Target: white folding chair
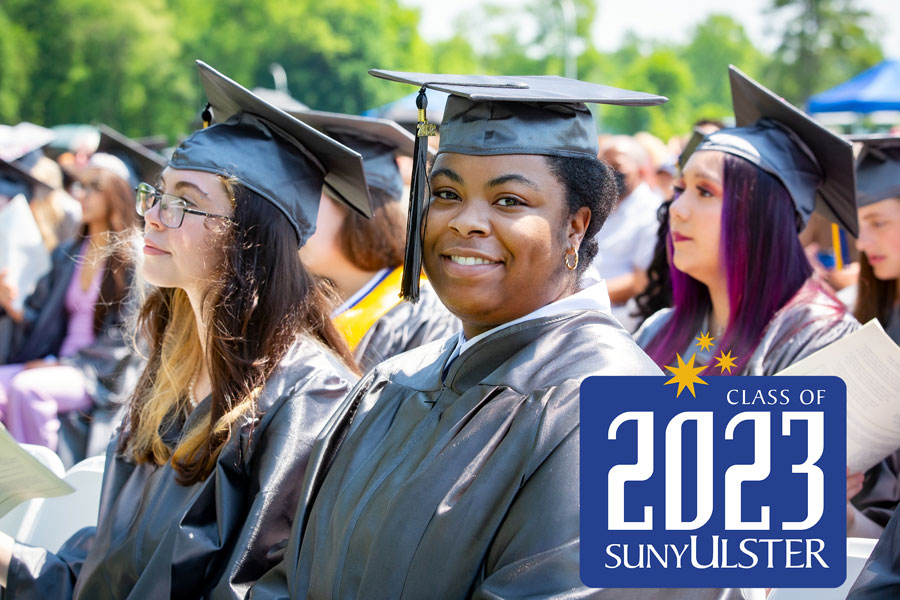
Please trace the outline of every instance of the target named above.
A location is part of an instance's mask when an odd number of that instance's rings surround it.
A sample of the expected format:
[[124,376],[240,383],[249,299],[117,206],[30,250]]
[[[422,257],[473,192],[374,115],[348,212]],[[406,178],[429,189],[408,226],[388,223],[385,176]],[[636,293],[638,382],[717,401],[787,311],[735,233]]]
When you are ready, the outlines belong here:
[[869,556],[877,543],[877,539],[861,538],[847,538],[847,577],[843,585],[837,588],[780,588],[773,590],[768,600],[808,600],[812,598],[819,600],[845,600],[849,592],[862,570]]
[[72,467],[62,479],[75,489],[75,493],[60,497],[44,499],[39,506],[31,527],[20,539],[29,544],[42,547],[55,552],[74,533],[86,526],[96,525],[98,514],[105,458],[101,455],[84,460]]
[[[30,530],[43,499],[35,498],[21,503],[8,513],[0,518],[0,532],[4,532],[16,539],[21,540],[23,534]],[[20,446],[61,479],[66,473],[62,462],[58,455],[47,447],[28,444],[20,444]]]

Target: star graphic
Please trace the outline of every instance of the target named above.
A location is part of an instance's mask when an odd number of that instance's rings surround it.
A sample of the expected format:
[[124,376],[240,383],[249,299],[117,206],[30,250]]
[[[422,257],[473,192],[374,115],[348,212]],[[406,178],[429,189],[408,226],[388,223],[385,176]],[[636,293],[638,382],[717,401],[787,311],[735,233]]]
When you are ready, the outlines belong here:
[[680,355],[676,354],[678,363],[677,367],[665,366],[674,376],[664,384],[678,383],[677,398],[685,387],[689,388],[692,396],[696,397],[694,386],[695,383],[706,385],[707,383],[697,375],[704,370],[707,366],[694,367],[695,354],[692,354],[687,364],[685,363]]
[[709,336],[709,332],[705,333],[701,334],[701,337],[694,338],[698,341],[697,342],[696,346],[699,346],[702,350],[706,351],[710,350],[713,345],[713,340],[716,339]]
[[731,370],[736,367],[737,357],[732,357],[730,351],[726,353],[722,351],[719,356],[714,358],[719,362],[715,365],[721,369],[721,373],[723,373],[727,370],[729,374],[731,374]]

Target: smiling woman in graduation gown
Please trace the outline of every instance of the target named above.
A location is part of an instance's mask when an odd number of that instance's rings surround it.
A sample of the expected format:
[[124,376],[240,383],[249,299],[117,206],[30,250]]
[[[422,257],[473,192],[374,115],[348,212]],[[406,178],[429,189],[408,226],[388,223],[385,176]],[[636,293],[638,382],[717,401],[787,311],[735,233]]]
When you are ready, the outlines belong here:
[[[380,76],[421,85],[430,82],[461,82],[431,86],[452,93],[445,108],[439,151],[430,175],[431,196],[422,241],[411,226],[410,249],[424,248],[424,267],[439,297],[463,323],[462,334],[386,361],[368,373],[349,396],[346,407],[314,449],[313,461],[331,469],[306,478],[303,497],[315,497],[315,504],[300,506],[284,561],[251,590],[251,598],[428,598],[585,597],[593,593],[649,597],[648,590],[604,591],[587,589],[579,578],[579,386],[590,375],[658,375],[659,371],[612,316],[605,283],[581,281],[579,275],[597,251],[592,242],[616,199],[612,170],[597,159],[597,141],[586,101],[653,105],[663,98],[557,78],[470,77],[376,72]],[[419,274],[412,272],[406,283],[413,287]],[[705,597],[691,589],[681,597]],[[551,103],[533,102],[549,96],[559,99]],[[665,591],[665,597],[678,597],[679,591]]]
[[323,191],[316,232],[300,251],[301,259],[310,271],[333,282],[342,302],[332,313],[335,325],[345,337],[363,371],[391,357],[429,342],[456,334],[460,329],[459,321],[444,306],[426,281],[422,282],[419,302],[411,303],[400,298],[404,246],[403,233],[406,228],[406,206],[403,200],[403,181],[396,160],[397,155],[412,156],[414,136],[391,120],[308,110],[290,114],[362,154],[374,217],[368,220],[332,199],[327,190]]
[[313,441],[341,404],[354,379],[350,351],[330,322],[326,297],[299,261],[298,250],[311,233],[323,180],[341,191],[341,199],[368,213],[368,201],[360,156],[266,103],[201,62],[200,75],[218,122],[190,136],[176,149],[156,188],[143,182],[138,188],[138,211],[145,217],[143,274],[154,287],[143,304],[142,323],[150,348],[148,363],[130,403],[128,416],[108,449],[97,526],[77,532],[57,553],[0,538],[0,577],[8,595],[17,598],[241,598],[249,586],[278,560],[278,549],[288,536]]
[[[857,329],[858,323],[837,298],[817,282],[796,233],[817,209],[855,235],[857,230],[852,146],[732,66],[729,72],[737,126],[695,138],[697,145],[682,155],[683,175],[675,184],[675,197],[669,208],[669,247],[674,305],[651,316],[636,334],[637,341],[659,365],[675,364],[676,354],[696,354],[697,364],[715,364],[724,353],[735,359],[736,367],[725,373],[748,375],[772,375]],[[698,348],[697,339],[706,332],[714,339],[712,347]]]

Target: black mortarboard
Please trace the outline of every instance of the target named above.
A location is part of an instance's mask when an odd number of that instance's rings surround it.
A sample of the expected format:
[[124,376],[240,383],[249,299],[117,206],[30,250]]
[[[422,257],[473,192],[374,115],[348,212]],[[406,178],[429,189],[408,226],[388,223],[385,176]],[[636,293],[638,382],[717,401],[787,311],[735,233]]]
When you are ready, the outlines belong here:
[[167,159],[136,141],[131,139],[108,126],[100,123],[97,127],[100,134],[100,140],[96,151],[109,154],[121,159],[132,174],[132,182],[135,186],[139,181],[154,182],[167,163]]
[[396,122],[385,119],[311,110],[305,111],[288,111],[292,116],[316,128],[362,155],[367,184],[372,188],[381,190],[393,199],[397,199],[403,192],[403,182],[395,158],[397,154],[413,156],[415,137]]
[[826,128],[731,65],[729,73],[736,127],[720,130],[707,135],[694,151],[715,150],[741,157],[778,179],[788,191],[803,226],[814,211],[839,224],[855,236],[858,230],[855,201],[855,179],[852,144]]
[[195,132],[180,144],[168,163],[172,168],[204,171],[235,179],[276,206],[292,224],[302,245],[315,230],[317,211],[323,185],[327,185],[332,195],[367,217],[371,217],[371,209],[361,155],[261,99],[248,90],[201,61],[197,61],[200,77],[217,123]]
[[861,207],[890,198],[900,198],[900,135],[861,135],[848,137],[852,142],[862,142],[862,147],[857,158],[857,205]]
[[425,137],[433,133],[425,114],[426,99],[424,90],[428,88],[449,93],[442,120],[438,153],[447,152],[474,155],[532,154],[550,156],[596,158],[599,150],[595,124],[586,103],[638,106],[658,105],[667,101],[664,97],[554,76],[496,76],[431,74],[370,70],[373,76],[419,86],[420,92],[417,101],[420,111],[413,170],[402,295],[413,301],[417,300],[422,248],[422,227],[425,216]]
[[680,171],[682,170],[688,159],[693,153],[706,136],[700,129],[694,128],[692,134],[678,158],[677,165]]

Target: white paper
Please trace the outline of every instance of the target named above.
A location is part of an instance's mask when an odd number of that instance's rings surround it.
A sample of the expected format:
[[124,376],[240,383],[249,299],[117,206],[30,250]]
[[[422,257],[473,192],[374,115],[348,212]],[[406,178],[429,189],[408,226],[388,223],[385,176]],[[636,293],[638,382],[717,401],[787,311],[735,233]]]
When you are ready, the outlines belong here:
[[848,466],[852,472],[866,471],[900,448],[900,347],[886,334],[877,320],[872,320],[857,331],[837,341],[783,370],[777,375],[833,375],[841,378],[847,386],[847,454]]
[[3,516],[22,502],[29,499],[60,496],[73,493],[74,489],[51,471],[20,446],[0,424],[0,516]]
[[15,284],[19,292],[13,303],[13,308],[21,310],[27,297],[31,294],[40,278],[51,268],[50,257],[32,213],[24,196],[18,195],[0,210],[0,271],[7,269],[6,282]]

